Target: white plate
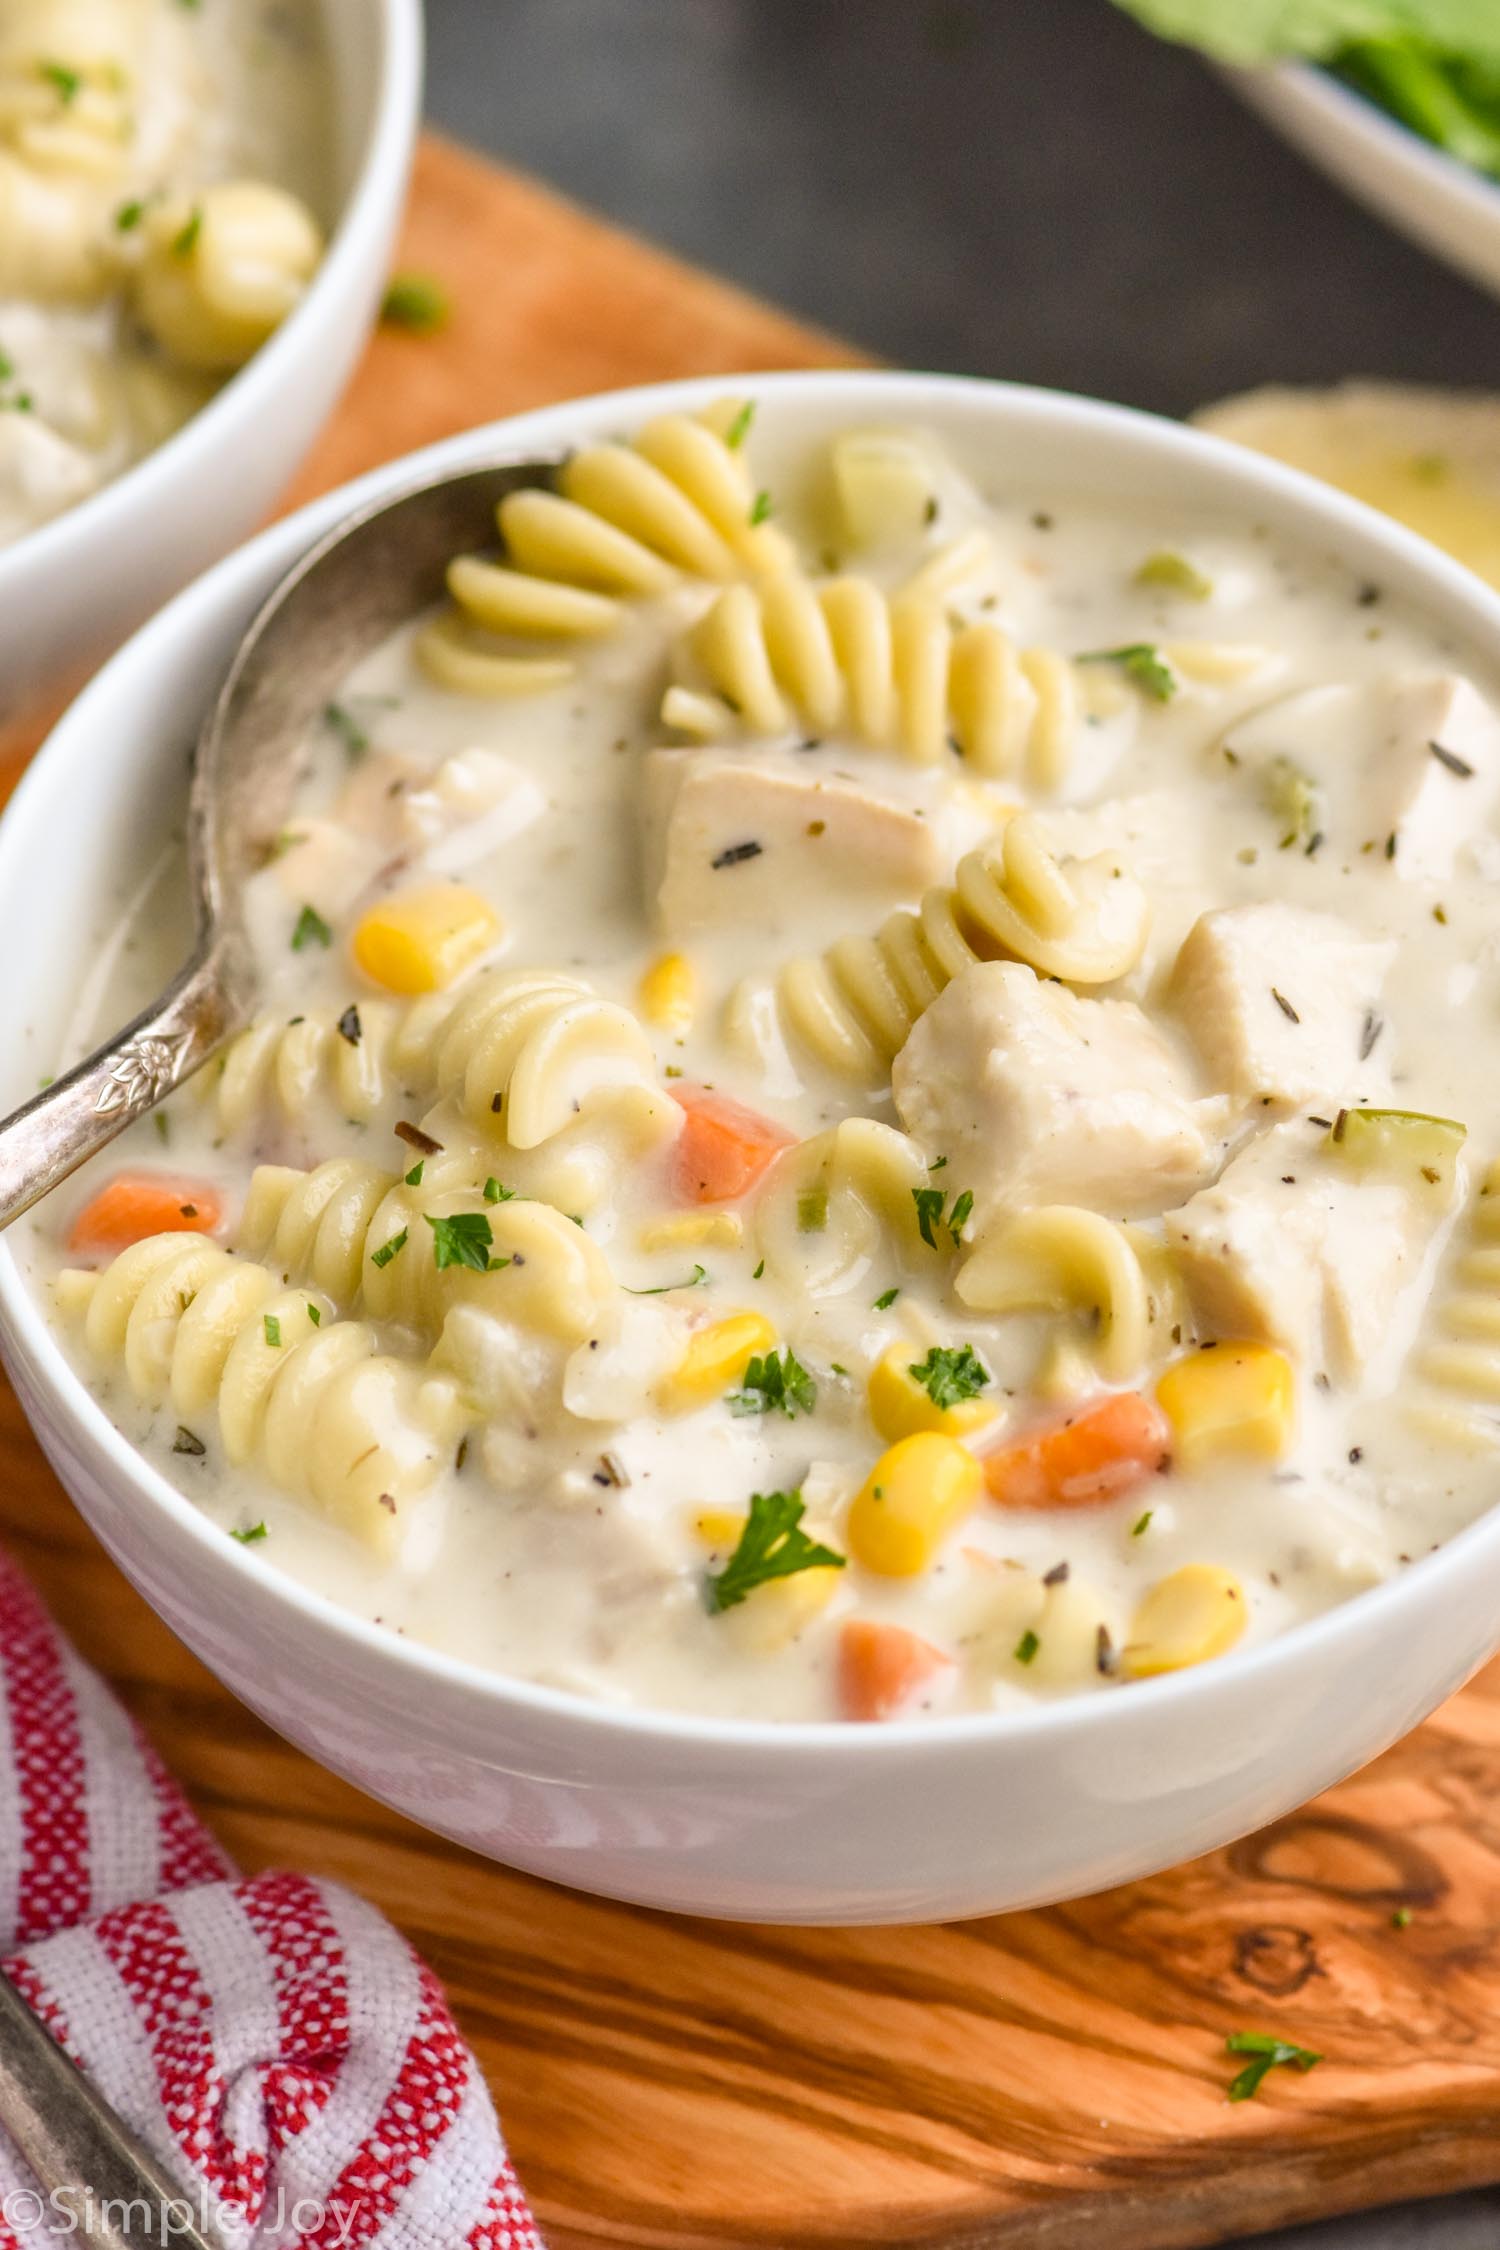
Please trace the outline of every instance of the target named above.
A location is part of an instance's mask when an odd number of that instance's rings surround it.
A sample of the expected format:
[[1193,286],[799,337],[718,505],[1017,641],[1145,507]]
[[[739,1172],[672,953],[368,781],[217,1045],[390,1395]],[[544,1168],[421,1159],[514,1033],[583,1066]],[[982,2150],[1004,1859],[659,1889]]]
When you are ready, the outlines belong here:
[[1290,64],[1266,70],[1224,72],[1235,91],[1322,169],[1400,229],[1495,293],[1500,295],[1500,184],[1443,152],[1365,98],[1318,69]]

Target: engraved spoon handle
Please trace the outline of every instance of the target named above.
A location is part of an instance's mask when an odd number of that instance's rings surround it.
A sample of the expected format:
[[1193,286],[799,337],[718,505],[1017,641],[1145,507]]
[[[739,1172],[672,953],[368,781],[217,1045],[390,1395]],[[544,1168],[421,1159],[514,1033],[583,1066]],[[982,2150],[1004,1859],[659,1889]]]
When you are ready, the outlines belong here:
[[224,951],[217,948],[193,960],[156,1003],[116,1036],[0,1122],[0,1229],[5,1226],[204,1064],[245,1019],[238,993],[244,988]]
[[203,2198],[189,2198],[130,2133],[114,2110],[84,2077],[8,1982],[0,1977],[0,2120],[38,2182],[38,2220],[42,2232],[69,2235],[94,2250],[223,2250],[218,2230],[196,2206]]

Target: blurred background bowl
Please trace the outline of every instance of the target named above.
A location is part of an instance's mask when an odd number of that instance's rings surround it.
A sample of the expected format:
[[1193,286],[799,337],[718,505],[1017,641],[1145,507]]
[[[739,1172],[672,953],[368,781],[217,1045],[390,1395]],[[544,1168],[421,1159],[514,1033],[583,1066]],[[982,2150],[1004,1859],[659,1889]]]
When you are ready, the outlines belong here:
[[0,551],[0,721],[63,675],[114,646],[164,599],[233,546],[263,517],[297,467],[349,378],[378,313],[407,187],[422,93],[422,25],[419,0],[319,0],[332,86],[333,224],[328,253],[303,302],[241,371],[169,440],[83,502]]
[[1269,70],[1227,71],[1224,75],[1244,100],[1323,170],[1401,230],[1494,293],[1500,296],[1500,184],[1441,150],[1325,72],[1307,66],[1287,64]]

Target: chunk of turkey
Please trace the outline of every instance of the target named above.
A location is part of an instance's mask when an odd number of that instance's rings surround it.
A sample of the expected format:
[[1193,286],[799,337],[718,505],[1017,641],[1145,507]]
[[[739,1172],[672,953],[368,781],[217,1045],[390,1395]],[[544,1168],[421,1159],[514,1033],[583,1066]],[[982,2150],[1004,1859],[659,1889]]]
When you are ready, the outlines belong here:
[[643,877],[647,906],[662,934],[679,939],[705,929],[736,924],[760,938],[794,926],[818,902],[844,901],[867,912],[917,896],[949,874],[954,850],[969,840],[925,793],[919,777],[902,777],[880,790],[832,765],[822,750],[738,754],[708,749],[654,749],[646,754],[642,778]]
[[894,1062],[893,1093],[902,1121],[933,1157],[944,1157],[953,1189],[972,1191],[977,1224],[1001,1208],[1056,1202],[1082,1204],[1117,1217],[1162,1211],[1209,1174],[1219,1152],[1220,1105],[1197,1100],[1188,1068],[1163,1035],[1132,1001],[1084,998],[1014,962],[980,962],[961,973],[922,1015]]
[[1268,705],[1231,727],[1223,746],[1241,766],[1268,766],[1276,759],[1290,760],[1322,791],[1326,803],[1327,851],[1351,854],[1367,848],[1390,854],[1396,875],[1442,878],[1452,873],[1458,848],[1487,820],[1500,794],[1500,719],[1466,677],[1449,672],[1415,672],[1308,689]]
[[1389,1339],[1399,1345],[1412,1290],[1425,1273],[1427,1247],[1454,1204],[1458,1182],[1422,1188],[1357,1172],[1327,1142],[1327,1129],[1302,1117],[1270,1126],[1232,1159],[1218,1180],[1164,1220],[1165,1239],[1187,1289],[1200,1332],[1205,1338],[1264,1342],[1285,1349],[1310,1373],[1354,1380]]
[[1267,1104],[1297,1105],[1316,1099],[1374,1099],[1387,1087],[1389,1040],[1380,1040],[1378,1002],[1383,979],[1396,950],[1394,942],[1365,940],[1334,916],[1273,901],[1212,911],[1201,916],[1181,946],[1168,994],[1214,1085],[1226,1093]]

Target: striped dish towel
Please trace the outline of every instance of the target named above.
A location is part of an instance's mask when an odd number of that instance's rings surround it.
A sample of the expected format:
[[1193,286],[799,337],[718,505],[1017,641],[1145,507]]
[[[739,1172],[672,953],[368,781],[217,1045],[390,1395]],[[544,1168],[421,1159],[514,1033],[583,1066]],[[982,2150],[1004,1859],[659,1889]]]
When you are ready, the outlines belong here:
[[[183,2190],[183,2208],[235,2250],[541,2250],[484,2085],[432,1974],[375,1910],[337,1886],[282,1872],[241,1881],[115,1699],[61,1638],[22,1576],[0,1557],[0,1940],[5,1974]],[[0,2250],[39,2250],[68,2231],[0,2130]]]

